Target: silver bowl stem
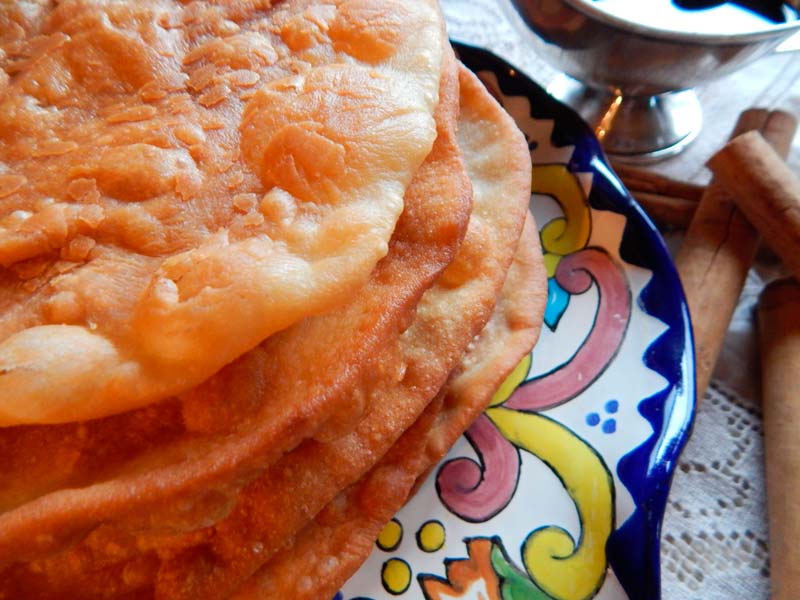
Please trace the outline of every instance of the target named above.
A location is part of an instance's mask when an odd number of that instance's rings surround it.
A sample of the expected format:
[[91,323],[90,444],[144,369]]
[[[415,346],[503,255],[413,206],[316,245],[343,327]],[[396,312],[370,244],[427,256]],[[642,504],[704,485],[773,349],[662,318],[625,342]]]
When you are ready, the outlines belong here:
[[628,95],[617,89],[601,90],[589,87],[562,73],[548,87],[548,92],[577,111],[592,128],[607,154],[613,159],[626,162],[642,164],[654,162],[679,153],[697,137],[702,125],[702,112],[698,98],[693,90],[678,91],[649,96]]

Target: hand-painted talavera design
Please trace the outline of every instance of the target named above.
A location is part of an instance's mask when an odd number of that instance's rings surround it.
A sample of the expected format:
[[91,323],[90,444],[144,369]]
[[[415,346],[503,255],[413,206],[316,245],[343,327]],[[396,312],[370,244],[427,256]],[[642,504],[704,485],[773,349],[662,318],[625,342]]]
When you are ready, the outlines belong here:
[[671,264],[653,229],[632,204],[606,166],[594,140],[573,115],[493,57],[477,49],[461,48],[462,56],[514,118],[529,140],[533,165],[532,209],[537,219],[547,268],[549,297],[542,336],[536,348],[517,367],[482,414],[414,498],[387,527],[370,559],[337,597],[347,600],[403,597],[432,600],[572,600],[658,597],[657,533],[672,464],[684,440],[691,415],[691,353],[685,307]]

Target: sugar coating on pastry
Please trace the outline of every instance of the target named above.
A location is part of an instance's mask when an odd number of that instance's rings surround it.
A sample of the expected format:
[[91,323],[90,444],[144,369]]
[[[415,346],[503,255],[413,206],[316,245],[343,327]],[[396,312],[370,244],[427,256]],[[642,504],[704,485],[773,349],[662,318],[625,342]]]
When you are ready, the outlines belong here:
[[0,425],[78,421],[121,412],[191,388],[275,332],[311,314],[318,314],[344,302],[362,285],[382,256],[403,206],[403,194],[435,140],[434,112],[442,58],[443,21],[434,1],[330,0],[219,2],[64,0],[56,5],[3,3],[0,13]]

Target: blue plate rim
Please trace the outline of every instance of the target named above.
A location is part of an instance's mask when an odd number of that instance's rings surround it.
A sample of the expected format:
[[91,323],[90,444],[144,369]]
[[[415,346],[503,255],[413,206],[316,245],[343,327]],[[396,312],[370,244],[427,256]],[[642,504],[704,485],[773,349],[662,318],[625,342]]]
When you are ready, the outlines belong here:
[[671,481],[680,454],[690,435],[695,409],[694,346],[688,308],[682,286],[673,262],[658,230],[611,169],[610,164],[592,130],[574,111],[551,96],[522,71],[486,49],[453,40],[453,45],[461,61],[473,71],[490,70],[496,74],[501,91],[507,95],[527,96],[531,101],[531,118],[551,118],[554,122],[552,141],[557,145],[575,145],[576,149],[568,168],[573,171],[591,171],[595,175],[589,201],[592,208],[624,214],[626,221],[620,252],[625,261],[652,270],[653,276],[641,293],[639,302],[645,311],[665,322],[669,329],[649,346],[644,357],[644,363],[668,381],[667,388],[639,402],[639,411],[653,428],[653,433],[644,443],[625,455],[618,465],[618,476],[634,497],[635,511],[611,536],[606,548],[610,564],[631,600],[660,599],[660,532]]

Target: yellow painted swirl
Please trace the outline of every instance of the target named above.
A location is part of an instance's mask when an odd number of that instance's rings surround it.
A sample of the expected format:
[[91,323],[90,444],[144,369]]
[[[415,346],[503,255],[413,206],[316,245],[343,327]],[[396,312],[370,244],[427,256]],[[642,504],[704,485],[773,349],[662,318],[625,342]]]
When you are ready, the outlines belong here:
[[523,546],[523,562],[530,577],[543,591],[560,600],[583,600],[594,595],[603,582],[607,566],[605,546],[614,525],[614,496],[613,479],[602,459],[593,448],[573,432],[554,420],[539,414],[520,412],[500,407],[486,409],[486,414],[510,442],[543,460],[559,477],[576,506],[581,524],[581,533],[577,543],[567,531],[557,526],[543,527],[530,533]]
[[533,180],[532,193],[550,196],[558,202],[564,213],[564,217],[551,220],[542,229],[540,234],[545,255],[545,263],[548,269],[548,276],[553,277],[560,258],[584,248],[588,242],[591,231],[591,212],[584,191],[575,175],[569,171],[566,165],[555,164],[551,165],[534,165],[533,170]]

